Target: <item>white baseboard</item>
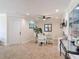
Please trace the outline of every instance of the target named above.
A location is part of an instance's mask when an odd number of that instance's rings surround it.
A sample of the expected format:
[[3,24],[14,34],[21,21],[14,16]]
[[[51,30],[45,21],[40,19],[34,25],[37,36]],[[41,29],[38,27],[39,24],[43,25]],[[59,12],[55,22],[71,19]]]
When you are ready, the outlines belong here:
[[4,45],[7,46],[8,44],[8,46],[12,45],[23,44],[27,43],[33,40],[34,39],[30,40],[29,39],[27,40],[22,42],[12,43],[8,43]]

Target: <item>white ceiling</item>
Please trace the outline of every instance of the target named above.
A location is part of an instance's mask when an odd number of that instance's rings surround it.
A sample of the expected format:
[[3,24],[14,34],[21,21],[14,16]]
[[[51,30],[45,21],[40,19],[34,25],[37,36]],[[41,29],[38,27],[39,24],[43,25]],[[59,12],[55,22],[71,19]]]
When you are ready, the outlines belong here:
[[55,14],[55,10],[58,9],[60,10],[59,13],[63,13],[68,6],[70,2],[70,0],[0,0],[0,13],[7,13],[13,15],[14,14],[21,15],[25,15],[26,13],[30,13],[32,15],[51,15]]

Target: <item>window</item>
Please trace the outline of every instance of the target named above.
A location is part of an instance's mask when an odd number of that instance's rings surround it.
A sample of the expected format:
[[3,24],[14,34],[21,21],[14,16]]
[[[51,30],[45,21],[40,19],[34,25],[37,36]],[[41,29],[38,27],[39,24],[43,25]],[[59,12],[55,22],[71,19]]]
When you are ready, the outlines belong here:
[[44,31],[47,32],[52,32],[52,24],[44,24]]

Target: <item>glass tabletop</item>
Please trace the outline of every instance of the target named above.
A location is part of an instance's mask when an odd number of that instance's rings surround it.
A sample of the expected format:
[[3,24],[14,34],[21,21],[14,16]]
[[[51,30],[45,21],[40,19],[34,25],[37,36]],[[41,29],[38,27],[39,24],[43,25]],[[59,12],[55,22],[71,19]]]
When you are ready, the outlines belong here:
[[64,45],[68,53],[79,55],[79,51],[77,51],[77,46],[74,45],[71,41],[67,40],[62,40],[62,42]]

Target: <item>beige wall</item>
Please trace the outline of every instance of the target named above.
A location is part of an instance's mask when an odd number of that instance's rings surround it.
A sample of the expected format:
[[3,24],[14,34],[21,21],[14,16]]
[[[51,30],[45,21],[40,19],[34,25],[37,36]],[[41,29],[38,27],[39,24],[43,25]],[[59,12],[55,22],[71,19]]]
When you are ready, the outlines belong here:
[[71,2],[68,7],[66,11],[66,13],[70,13],[77,4],[79,4],[79,0],[71,0]]
[[29,29],[29,21],[26,19],[22,19],[21,22],[21,30],[22,34],[21,39],[22,43],[25,43],[34,39],[34,33],[32,29]]
[[[62,33],[60,27],[61,19],[59,18],[52,18],[54,19],[49,19],[45,21],[41,20],[40,22],[39,20],[38,27],[41,27],[43,31],[47,36],[48,34],[52,36],[52,39],[59,39],[57,38],[62,36]],[[52,32],[44,32],[44,24],[52,24]]]
[[[34,39],[34,38],[33,34],[34,35],[33,31],[29,29],[29,21],[21,17],[12,16],[8,16],[8,31],[7,32],[8,36],[7,43],[8,45],[15,44],[22,44]],[[21,31],[21,36],[20,34]]]

